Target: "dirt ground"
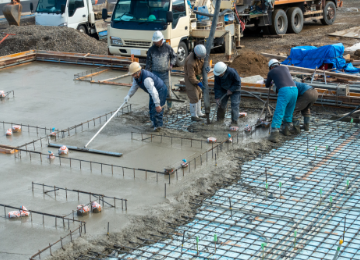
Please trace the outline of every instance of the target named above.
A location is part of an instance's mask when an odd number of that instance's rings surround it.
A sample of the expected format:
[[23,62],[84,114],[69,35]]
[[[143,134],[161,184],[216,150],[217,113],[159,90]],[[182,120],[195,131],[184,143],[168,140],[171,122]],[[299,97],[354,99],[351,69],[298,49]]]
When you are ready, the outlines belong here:
[[[337,18],[334,24],[330,26],[325,26],[318,22],[306,22],[303,31],[299,34],[287,34],[282,38],[263,38],[263,34],[249,34],[249,30],[245,30],[245,35],[241,40],[241,45],[245,46],[241,52],[251,50],[257,53],[262,52],[289,55],[291,47],[306,45],[320,46],[342,42],[346,48],[353,45],[359,40],[350,38],[330,37],[326,34],[360,25],[360,1],[356,0],[343,0],[343,7],[338,9]],[[88,36],[83,36],[71,32],[66,29],[58,27],[48,27],[44,32],[43,27],[34,25],[36,19],[30,18],[22,21],[22,26],[31,26],[25,30],[13,27],[8,29],[7,22],[0,22],[0,32],[13,33],[18,33],[20,36],[11,36],[0,45],[0,55],[5,55],[29,49],[43,48],[47,50],[72,51],[77,51],[87,53],[89,48],[93,47],[92,53],[103,54],[107,54],[107,41],[99,41],[95,42],[94,39]],[[224,54],[212,54],[213,63],[224,59]],[[28,44],[23,43],[22,37],[25,39],[32,39]],[[70,42],[73,38],[75,42]]]

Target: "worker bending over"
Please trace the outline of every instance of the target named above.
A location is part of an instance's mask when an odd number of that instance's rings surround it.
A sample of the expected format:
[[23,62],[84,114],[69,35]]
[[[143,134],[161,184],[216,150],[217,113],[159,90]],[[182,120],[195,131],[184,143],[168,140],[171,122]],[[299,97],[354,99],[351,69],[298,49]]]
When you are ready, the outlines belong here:
[[[318,98],[318,93],[316,89],[315,89],[311,86],[304,83],[296,82],[295,83],[298,90],[298,96],[295,108],[295,113],[297,112],[301,112],[301,113],[304,118],[304,129],[305,131],[309,131],[310,118],[311,114],[310,109],[314,103],[315,103]],[[300,123],[298,118],[294,118],[293,121],[293,133],[298,134],[300,133]]]
[[204,59],[206,55],[206,49],[204,45],[200,44],[195,46],[194,52],[190,53],[185,60],[184,66],[185,80],[186,92],[190,101],[190,112],[192,121],[201,121],[200,117],[204,117],[204,115],[201,111],[201,101],[203,86],[201,79],[202,77],[202,71],[204,63]]
[[241,80],[236,70],[227,66],[224,62],[219,62],[214,65],[215,84],[214,86],[215,98],[218,105],[217,120],[220,121],[224,120],[225,116],[226,107],[229,97],[231,98],[231,125],[237,125],[239,116],[240,95],[241,85]]
[[[151,72],[160,78],[164,82],[167,87],[168,93],[168,97],[171,98],[171,87],[169,83],[169,74],[172,68],[176,63],[176,54],[171,46],[165,42],[163,34],[159,31],[155,31],[152,38],[153,46],[149,48],[147,54],[146,65],[145,69]],[[167,106],[170,112],[171,111],[172,103],[171,101],[167,101]]]
[[287,67],[281,66],[278,60],[272,59],[269,63],[269,71],[266,82],[266,86],[267,88],[271,87],[272,80],[276,86],[276,91],[278,94],[277,103],[272,122],[271,127],[271,134],[269,140],[273,142],[278,142],[279,132],[283,119],[284,121],[284,127],[283,134],[287,136],[291,134],[291,128],[292,118],[296,103],[298,95],[298,91]]
[[163,81],[158,77],[152,73],[146,70],[142,70],[140,64],[136,62],[132,62],[129,67],[129,72],[133,77],[133,81],[132,86],[124,100],[126,104],[135,93],[139,87],[147,93],[148,93],[150,98],[149,101],[150,118],[153,124],[154,130],[155,131],[159,132],[163,124],[163,110],[162,108],[165,104],[166,99],[167,95],[167,88]]

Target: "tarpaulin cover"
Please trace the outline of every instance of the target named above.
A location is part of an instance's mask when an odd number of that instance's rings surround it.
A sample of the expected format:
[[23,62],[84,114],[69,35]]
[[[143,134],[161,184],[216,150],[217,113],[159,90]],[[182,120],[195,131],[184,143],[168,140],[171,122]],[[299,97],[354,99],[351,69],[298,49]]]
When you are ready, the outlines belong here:
[[332,64],[332,68],[336,68],[338,70],[344,69],[345,72],[352,73],[359,73],[360,69],[355,68],[350,62],[348,65],[343,57],[344,47],[342,43],[336,44],[323,46],[318,48],[313,46],[300,46],[292,48],[290,54],[286,60],[282,64],[314,69],[321,67],[324,63],[328,64]]

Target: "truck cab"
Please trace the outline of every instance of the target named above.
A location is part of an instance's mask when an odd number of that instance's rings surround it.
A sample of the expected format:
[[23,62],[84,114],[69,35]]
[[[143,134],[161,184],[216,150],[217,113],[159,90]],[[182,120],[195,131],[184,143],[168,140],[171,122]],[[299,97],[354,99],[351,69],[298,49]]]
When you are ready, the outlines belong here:
[[[97,5],[98,0],[39,0],[35,12],[35,21],[36,25],[51,26],[63,26],[79,30],[81,32],[89,34],[99,33],[100,32],[106,30],[106,23],[101,20],[101,12],[102,8],[107,8],[107,0],[101,4]],[[32,4],[30,4],[30,8],[32,11]],[[98,10],[99,16],[96,15]]]
[[108,48],[109,54],[127,56],[134,55],[140,57],[146,57],[148,49],[152,46],[152,36],[154,32],[158,30],[162,32],[166,41],[174,50],[178,55],[177,65],[182,66],[188,53],[188,46],[187,40],[190,34],[190,9],[186,0],[118,0],[115,6],[112,16],[110,25],[108,25]]

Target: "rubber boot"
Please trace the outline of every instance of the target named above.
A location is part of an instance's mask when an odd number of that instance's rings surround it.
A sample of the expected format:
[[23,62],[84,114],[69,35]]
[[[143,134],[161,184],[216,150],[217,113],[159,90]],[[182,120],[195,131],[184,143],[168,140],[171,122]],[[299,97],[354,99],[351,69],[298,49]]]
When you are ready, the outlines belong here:
[[197,112],[197,116],[203,118],[207,117],[205,116],[206,115],[201,112],[201,100],[199,100],[197,104],[197,108],[196,106]]
[[283,132],[282,130],[283,135],[288,136],[290,136],[292,134],[290,130],[291,128],[291,123],[287,122],[284,123]]
[[233,120],[231,122],[231,126],[237,126],[238,124],[238,122]]
[[268,140],[275,143],[279,142],[279,129],[272,128],[271,130],[270,137],[269,135]]
[[293,126],[291,130],[290,129],[291,134],[298,135],[296,134],[300,134],[301,130],[300,129],[300,121],[297,119],[293,119]]
[[310,116],[304,116],[304,129],[305,131],[309,131],[310,127]]
[[197,117],[197,103],[190,103],[190,108],[191,120],[194,121],[201,121],[201,119]]
[[217,115],[217,121],[224,121],[225,117],[225,109],[224,109],[219,106],[218,108]]

